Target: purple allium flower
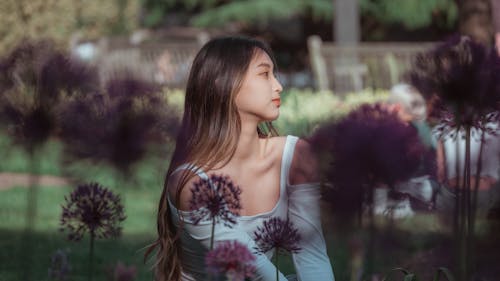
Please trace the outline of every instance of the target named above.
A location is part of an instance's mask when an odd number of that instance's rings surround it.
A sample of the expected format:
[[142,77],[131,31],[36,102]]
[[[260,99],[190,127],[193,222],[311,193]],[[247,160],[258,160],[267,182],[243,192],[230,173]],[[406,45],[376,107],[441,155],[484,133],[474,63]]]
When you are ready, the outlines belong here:
[[69,232],[68,239],[78,241],[82,238],[85,232],[89,232],[90,236],[98,238],[116,237],[121,234],[121,228],[118,224],[126,219],[120,197],[97,183],[80,184],[71,194],[69,198],[65,196],[66,204],[62,206],[63,211],[61,218],[61,231],[67,230]]
[[99,89],[99,82],[98,73],[96,69],[80,61],[73,58],[68,54],[61,52],[54,51],[41,65],[38,76],[39,90],[38,90],[41,98],[47,101],[57,101],[63,91],[68,95],[72,95],[78,93],[85,94],[95,92]]
[[366,104],[359,107],[337,123],[328,124],[321,128],[312,136],[310,141],[319,153],[326,154],[332,159],[324,169],[327,178],[333,187],[328,197],[335,211],[347,213],[354,213],[360,209],[366,193],[377,184],[386,184],[390,186],[398,182],[407,180],[417,172],[422,162],[426,148],[420,141],[417,129],[409,124],[402,121],[395,112],[390,112],[379,104],[370,105]]
[[291,221],[282,219],[278,217],[273,217],[263,222],[262,226],[258,227],[256,231],[254,231],[254,239],[257,245],[257,251],[264,253],[276,248],[277,254],[284,252],[295,253],[300,251],[299,243],[302,238]]
[[107,81],[105,87],[106,87],[106,91],[110,97],[114,98],[118,97],[135,98],[145,98],[154,97],[154,94],[161,90],[157,86],[153,84],[137,78],[131,75],[127,75],[122,78],[114,78]]
[[26,40],[21,42],[9,53],[4,57],[0,58],[0,93],[4,94],[4,93],[22,85],[25,87],[28,86],[36,86],[40,63],[51,51],[54,47],[53,43],[48,41],[30,41]]
[[425,149],[424,145],[420,142],[417,129],[399,119],[396,114],[388,111],[380,104],[364,105],[353,111],[346,117],[335,124],[328,125],[311,138],[312,143],[317,144],[326,143],[334,161],[329,177],[334,185],[345,186],[361,185],[371,183],[380,183],[393,184],[398,181],[403,181],[409,178],[414,174],[418,167]]
[[61,250],[59,249],[52,255],[50,268],[48,270],[48,276],[50,280],[61,281],[65,281],[69,279],[69,274],[71,271],[71,266],[69,262],[68,254],[69,250]]
[[44,107],[25,108],[15,107],[12,105],[4,105],[0,118],[2,118],[7,121],[7,129],[10,134],[14,136],[18,144],[22,144],[29,151],[44,143],[49,137],[54,130],[56,125],[56,121],[51,111]]
[[434,99],[436,108],[432,111],[448,127],[467,125],[479,127],[486,121],[482,118],[487,114],[499,110],[500,94],[500,58],[495,50],[487,48],[465,36],[454,36],[431,51],[418,55],[414,65],[409,74],[409,81],[429,100]]
[[37,42],[26,41],[20,44],[5,58],[0,59],[0,105],[0,122],[4,123],[10,132],[12,132],[19,142],[31,149],[36,145],[43,143],[57,128],[56,112],[59,105],[58,101],[63,94],[70,95],[77,92],[85,93],[96,90],[99,86],[96,71],[80,62],[70,58],[68,54],[56,50],[52,43],[43,41]]
[[123,262],[119,262],[110,270],[109,275],[109,281],[131,281],[135,280],[137,272],[137,270],[135,266],[126,266]]
[[251,278],[256,270],[254,263],[256,259],[255,257],[245,245],[237,241],[223,241],[217,245],[214,249],[208,252],[205,257],[205,261],[208,273],[218,276],[226,276],[227,280],[242,281],[246,278]]
[[[106,161],[127,175],[132,165],[142,159],[151,144],[159,140],[164,140],[165,135],[169,136],[177,129],[171,124],[176,124],[177,117],[161,98],[159,92],[150,92],[155,88],[139,80],[129,77],[125,79],[115,79],[108,82],[107,86],[109,93],[89,95],[68,101],[59,113],[61,126],[60,134],[65,143],[69,156],[78,159],[90,159],[96,161]],[[173,126],[162,126],[167,123]]]
[[227,226],[231,226],[236,224],[236,219],[242,207],[240,201],[241,189],[231,181],[229,177],[220,175],[210,175],[209,179],[201,179],[193,184],[191,190],[192,196],[189,202],[189,207],[191,211],[191,218],[194,224],[198,224],[201,220],[209,220],[217,223],[221,221]]

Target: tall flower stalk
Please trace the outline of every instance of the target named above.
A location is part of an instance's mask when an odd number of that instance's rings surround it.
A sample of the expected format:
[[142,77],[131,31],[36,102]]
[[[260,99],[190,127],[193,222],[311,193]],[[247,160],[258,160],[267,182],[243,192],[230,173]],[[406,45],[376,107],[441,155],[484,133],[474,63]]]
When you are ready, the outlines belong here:
[[[500,59],[495,50],[487,48],[465,36],[454,36],[434,49],[417,57],[415,64],[409,75],[410,80],[428,99],[434,101],[436,110],[434,110],[435,117],[440,120],[439,130],[441,131],[441,138],[451,137],[456,139],[456,156],[460,155],[460,135],[465,137],[465,159],[463,168],[457,160],[456,172],[457,178],[455,189],[456,194],[454,227],[458,234],[457,243],[460,250],[459,261],[460,276],[461,280],[469,280],[471,275],[470,268],[473,263],[473,258],[471,250],[473,246],[478,193],[485,134],[493,133],[487,124],[498,123],[498,113],[492,113],[500,109]],[[471,180],[471,132],[475,128],[481,132],[481,141],[474,184]]]
[[67,231],[69,240],[76,241],[80,241],[86,232],[90,235],[88,280],[92,281],[93,273],[94,241],[97,238],[118,237],[121,233],[121,228],[119,224],[126,219],[120,197],[97,183],[81,184],[71,193],[69,197],[65,197],[65,203],[62,207],[61,224],[61,231]]
[[299,245],[301,238],[300,234],[291,221],[282,219],[278,217],[273,217],[263,222],[263,225],[258,227],[254,234],[254,239],[256,242],[257,246],[256,250],[264,254],[269,251],[274,249],[275,251],[274,261],[276,268],[276,280],[279,281],[279,268],[278,264],[279,260],[279,255],[287,252],[290,253],[298,253],[301,249]]
[[211,236],[210,241],[210,250],[213,250],[214,240],[215,225],[220,222],[229,227],[231,227],[237,223],[237,218],[242,207],[240,201],[241,189],[231,181],[228,176],[216,175],[212,175],[207,179],[201,179],[193,184],[190,190],[192,195],[189,201],[189,207],[191,211],[191,219],[195,225],[207,220],[212,222]]

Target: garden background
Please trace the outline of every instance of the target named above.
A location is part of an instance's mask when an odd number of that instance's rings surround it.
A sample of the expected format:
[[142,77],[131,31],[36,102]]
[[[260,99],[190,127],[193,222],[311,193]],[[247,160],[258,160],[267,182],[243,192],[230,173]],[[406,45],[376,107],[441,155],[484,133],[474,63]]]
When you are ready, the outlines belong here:
[[[24,44],[46,40],[49,47],[93,67],[101,67],[98,79],[119,77],[120,66],[127,70],[127,74],[144,79],[138,74],[147,72],[150,68],[129,68],[137,62],[133,56],[119,55],[118,62],[109,59],[114,51],[128,48],[136,43],[143,50],[150,48],[156,51],[155,39],[170,44],[188,44],[195,47],[208,38],[229,34],[245,34],[267,40],[276,53],[280,75],[284,85],[280,117],[275,123],[281,135],[308,136],[324,122],[340,119],[361,104],[385,101],[389,88],[374,87],[369,77],[364,79],[362,89],[348,89],[342,92],[320,90],[308,47],[308,36],[317,35],[325,42],[342,42],[343,38],[336,24],[343,11],[337,8],[351,1],[312,0],[274,1],[255,0],[251,1],[185,0],[44,1],[6,0],[0,3],[0,49],[2,68],[16,49]],[[156,212],[163,185],[163,179],[174,144],[175,125],[165,125],[153,145],[147,147],[142,157],[124,169],[109,162],[68,157],[61,135],[51,134],[35,145],[29,142],[30,134],[11,129],[26,123],[9,123],[2,119],[0,140],[0,281],[23,280],[87,280],[90,238],[86,235],[80,242],[68,241],[66,232],[60,232],[62,205],[79,182],[97,182],[121,197],[126,217],[120,237],[95,240],[94,265],[94,280],[152,280],[151,261],[143,262],[145,248],[156,239]],[[337,280],[380,280],[383,276],[394,274],[394,280],[402,280],[403,275],[392,270],[401,266],[417,274],[421,280],[431,280],[438,267],[454,268],[451,227],[434,212],[419,212],[415,216],[399,220],[376,217],[376,231],[362,224],[356,229],[346,230],[338,226],[328,202],[322,202],[323,224],[330,257]],[[436,42],[456,32],[468,34],[493,46],[495,31],[500,32],[497,1],[433,0],[382,1],[358,0],[355,7],[354,25],[342,27],[358,35],[357,43],[382,42]],[[182,116],[183,85],[190,56],[173,56],[170,64],[176,72],[167,72],[166,79],[145,78],[147,83],[154,82],[156,94],[168,107],[168,119],[174,123]],[[477,259],[486,280],[497,280],[498,272],[494,262],[498,257],[498,247],[493,228],[480,220]],[[67,258],[69,266],[65,279],[49,275],[49,269],[55,266],[53,257],[59,254]],[[33,89],[24,86],[15,89],[24,100],[36,100]],[[293,271],[291,259],[284,259],[280,267],[286,274]],[[58,102],[71,101],[71,97],[63,95]],[[6,86],[2,85],[0,95],[7,94]],[[2,71],[2,83],[9,79]],[[105,70],[104,61],[111,67]]]

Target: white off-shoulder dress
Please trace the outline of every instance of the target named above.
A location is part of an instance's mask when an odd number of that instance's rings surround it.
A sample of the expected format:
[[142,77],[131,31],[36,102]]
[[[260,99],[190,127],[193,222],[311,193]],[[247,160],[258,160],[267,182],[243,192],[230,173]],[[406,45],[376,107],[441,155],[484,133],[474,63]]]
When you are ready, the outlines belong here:
[[[289,171],[298,137],[292,136],[287,136],[281,163],[280,184],[280,196],[278,201],[271,211],[251,216],[238,216],[236,225],[229,227],[221,223],[215,224],[214,247],[219,241],[230,240],[236,240],[246,245],[253,253],[256,246],[253,234],[257,227],[262,225],[265,220],[273,217],[288,218],[297,227],[302,238],[299,244],[301,250],[292,256],[296,272],[296,276],[299,281],[328,281],[335,280],[326,248],[321,225],[319,201],[320,197],[319,183],[310,183],[294,185],[289,184]],[[182,245],[181,261],[182,265],[182,280],[187,281],[207,280],[204,258],[210,243],[212,222],[208,220],[202,220],[197,225],[193,224],[188,211],[178,210],[168,198],[174,224],[178,226],[182,223],[181,241]],[[256,253],[256,272],[252,280],[272,281],[276,280],[276,269],[271,260],[275,250],[262,254]],[[185,164],[178,167],[173,173],[188,169],[203,179],[208,179],[208,174],[193,165]],[[279,273],[279,281],[287,281],[283,274]]]

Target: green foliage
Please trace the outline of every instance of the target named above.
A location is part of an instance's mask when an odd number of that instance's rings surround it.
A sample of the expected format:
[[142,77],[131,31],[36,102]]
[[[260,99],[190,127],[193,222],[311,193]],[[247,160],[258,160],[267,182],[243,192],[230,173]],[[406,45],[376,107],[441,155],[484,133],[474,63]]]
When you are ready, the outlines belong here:
[[255,23],[257,24],[266,23],[272,19],[279,19],[302,15],[310,14],[313,19],[322,20],[332,20],[332,1],[328,0],[283,0],[279,1],[257,0],[241,0],[239,1],[232,1],[216,8],[204,11],[193,18],[192,23],[197,26],[220,26],[230,22]]
[[0,54],[15,46],[19,40],[26,38],[36,39],[45,38],[50,38],[64,45],[75,32],[79,32],[86,38],[95,38],[115,32],[123,32],[135,28],[140,7],[137,0],[118,0],[110,1],[88,0],[67,0],[63,1],[53,0],[1,0],[0,5]]
[[[288,18],[294,16],[309,16],[316,20],[331,21],[333,18],[333,1],[329,0],[276,0],[272,1],[262,0],[235,0],[211,9],[204,9],[191,20],[193,24],[199,26],[221,26],[229,22],[250,23],[256,24],[265,23],[272,19],[277,19]],[[410,29],[422,28],[433,23],[435,17],[445,18],[443,23],[438,22],[446,27],[450,27],[457,21],[458,13],[458,8],[453,0],[407,0],[403,1],[395,0],[382,0],[378,1],[370,0],[360,0],[360,14],[375,17],[379,21],[386,24],[396,24],[401,23]]]
[[446,27],[450,27],[457,21],[458,15],[458,9],[454,0],[407,0],[403,1],[395,0],[382,0],[378,1],[368,0],[363,0],[359,2],[363,14],[372,16],[383,23],[390,24],[396,24],[400,23],[411,29],[421,28],[430,25],[433,21],[433,16],[442,15],[446,19],[445,23]]
[[364,103],[371,103],[386,100],[388,93],[385,91],[378,91],[374,92],[367,90],[355,93],[350,93],[342,98],[330,92],[315,92],[308,90],[303,90],[291,89],[281,94],[283,101],[280,110],[280,117],[274,122],[280,134],[285,135],[289,134],[301,136],[307,136],[319,125],[323,122],[330,120],[336,120],[344,116],[351,110]]
[[166,16],[169,16],[169,14],[176,13],[177,15],[185,13],[193,13],[198,10],[202,10],[202,11],[210,9],[214,7],[222,1],[219,0],[140,0],[142,8],[144,13],[143,24],[147,27],[153,27],[159,25]]

